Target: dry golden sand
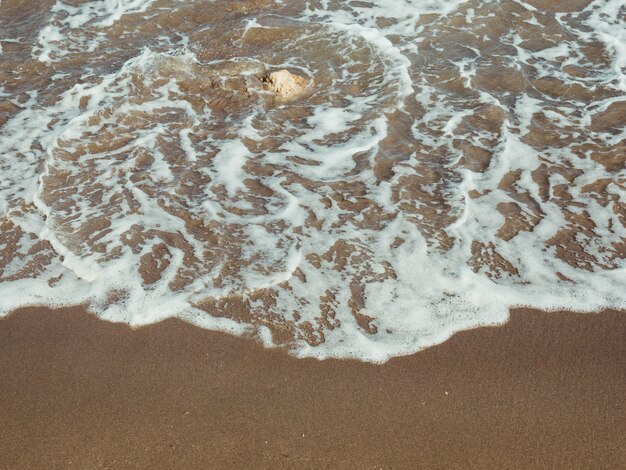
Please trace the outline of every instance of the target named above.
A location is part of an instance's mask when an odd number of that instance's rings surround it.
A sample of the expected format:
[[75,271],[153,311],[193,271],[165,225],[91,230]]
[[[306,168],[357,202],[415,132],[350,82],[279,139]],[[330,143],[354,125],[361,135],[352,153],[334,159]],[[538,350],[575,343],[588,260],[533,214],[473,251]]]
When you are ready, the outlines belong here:
[[0,321],[0,469],[62,468],[441,468],[598,469],[623,468],[626,461],[626,314],[612,311],[589,315],[514,311],[508,325],[459,333],[445,343],[409,357],[397,358],[382,366],[344,361],[297,360],[277,350],[265,350],[255,342],[195,328],[176,319],[132,331],[124,325],[103,322],[77,308],[53,311],[29,307]]

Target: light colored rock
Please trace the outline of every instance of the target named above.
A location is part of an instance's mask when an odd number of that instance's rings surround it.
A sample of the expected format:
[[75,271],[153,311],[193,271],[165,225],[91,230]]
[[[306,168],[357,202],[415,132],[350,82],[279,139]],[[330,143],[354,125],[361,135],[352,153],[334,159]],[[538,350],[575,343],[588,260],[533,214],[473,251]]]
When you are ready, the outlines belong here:
[[310,84],[308,79],[294,74],[284,69],[275,72],[269,73],[264,80],[268,88],[279,96],[282,100],[290,100],[295,98],[304,93]]

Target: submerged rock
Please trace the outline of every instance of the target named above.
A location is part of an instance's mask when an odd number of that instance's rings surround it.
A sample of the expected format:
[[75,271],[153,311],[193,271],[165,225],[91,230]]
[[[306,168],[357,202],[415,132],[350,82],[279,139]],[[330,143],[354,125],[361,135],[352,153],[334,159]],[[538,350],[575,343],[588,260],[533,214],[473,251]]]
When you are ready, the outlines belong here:
[[263,80],[269,90],[270,90],[277,94],[280,99],[285,100],[292,100],[303,94],[309,87],[311,83],[309,79],[300,76],[283,69],[275,72],[272,72],[265,76]]

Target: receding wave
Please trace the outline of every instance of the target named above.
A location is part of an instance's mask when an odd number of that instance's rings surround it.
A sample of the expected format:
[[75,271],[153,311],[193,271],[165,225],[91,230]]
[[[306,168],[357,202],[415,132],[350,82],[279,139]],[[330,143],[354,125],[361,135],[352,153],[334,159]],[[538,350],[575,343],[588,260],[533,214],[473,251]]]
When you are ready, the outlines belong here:
[[[564,7],[541,1],[499,1],[387,0],[378,2],[164,1],[20,2],[3,0],[0,7],[4,38],[0,38],[0,228],[0,314],[26,304],[64,305],[82,303],[103,318],[142,326],[174,315],[203,327],[237,333],[254,332],[268,345],[284,345],[300,356],[350,357],[377,362],[439,343],[458,330],[506,321],[511,305],[586,311],[607,307],[625,308],[626,254],[626,95],[625,6],[614,0],[580,1]],[[270,74],[284,69],[307,85],[300,95],[284,98],[268,85]]]

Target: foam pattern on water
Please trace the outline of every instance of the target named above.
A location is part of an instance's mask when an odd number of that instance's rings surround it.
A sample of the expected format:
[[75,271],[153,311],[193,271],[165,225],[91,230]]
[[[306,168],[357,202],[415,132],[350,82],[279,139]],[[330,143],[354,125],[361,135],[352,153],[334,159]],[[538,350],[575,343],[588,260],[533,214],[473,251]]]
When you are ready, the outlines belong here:
[[58,0],[51,8],[51,16],[47,25],[43,27],[39,33],[37,43],[33,48],[33,54],[37,56],[40,61],[48,62],[55,61],[74,52],[94,51],[106,40],[105,29],[110,27],[125,15],[135,14],[144,12],[155,0],[95,0],[88,2],[80,2],[76,5]]
[[[56,2],[26,58],[22,84],[2,92],[7,116],[0,132],[0,226],[0,313],[28,304],[63,305],[85,303],[102,318],[142,326],[174,315],[203,327],[239,334],[254,330],[267,345],[284,344],[299,356],[350,357],[379,362],[439,343],[458,330],[507,321],[509,307],[518,305],[584,311],[625,307],[626,209],[626,122],[626,44],[623,1],[597,0],[572,11],[549,11],[537,2],[389,0],[367,4],[326,1],[243,7],[240,2],[158,2],[138,1]],[[284,68],[309,79],[313,84],[305,96],[285,104],[262,84],[266,72]],[[27,88],[30,68],[49,78],[44,87]]]

